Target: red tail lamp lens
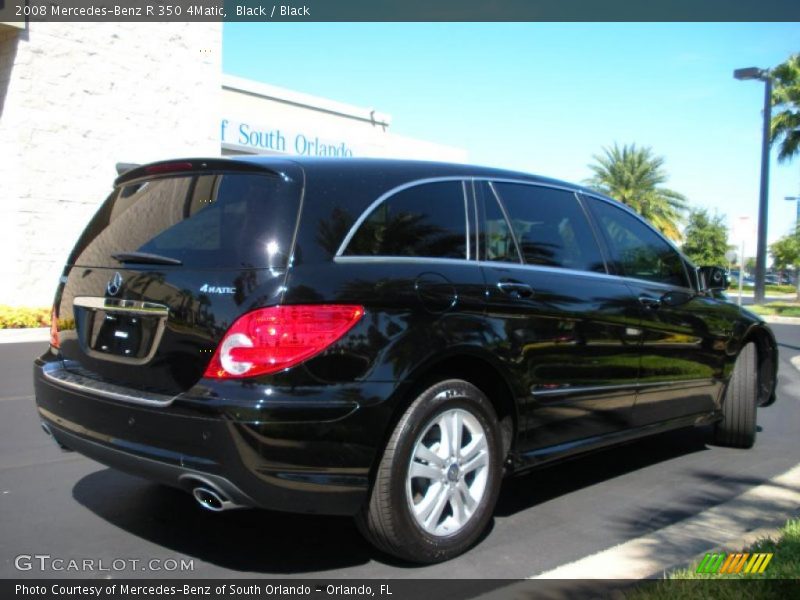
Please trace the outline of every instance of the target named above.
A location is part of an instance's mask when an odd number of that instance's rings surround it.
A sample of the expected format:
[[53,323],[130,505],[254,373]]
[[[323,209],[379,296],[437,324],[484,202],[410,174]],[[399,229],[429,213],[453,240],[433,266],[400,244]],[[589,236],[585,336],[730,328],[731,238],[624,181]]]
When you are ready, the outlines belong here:
[[353,305],[298,305],[294,306],[279,306],[259,309],[246,314],[236,320],[226,333],[205,372],[205,377],[221,379],[240,378],[273,373],[292,367],[320,353],[339,339],[358,322],[364,313],[364,307]]
[[50,334],[50,346],[57,349],[60,348],[60,338],[58,328],[56,310],[55,305],[51,311]]

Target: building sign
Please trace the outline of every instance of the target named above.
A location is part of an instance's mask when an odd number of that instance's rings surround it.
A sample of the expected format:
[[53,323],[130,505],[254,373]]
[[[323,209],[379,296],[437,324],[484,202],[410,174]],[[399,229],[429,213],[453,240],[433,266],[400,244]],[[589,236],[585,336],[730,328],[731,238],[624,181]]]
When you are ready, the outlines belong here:
[[325,138],[308,131],[294,131],[283,127],[271,128],[258,124],[221,119],[221,144],[255,153],[273,152],[307,156],[330,157],[354,157],[354,148],[343,140]]

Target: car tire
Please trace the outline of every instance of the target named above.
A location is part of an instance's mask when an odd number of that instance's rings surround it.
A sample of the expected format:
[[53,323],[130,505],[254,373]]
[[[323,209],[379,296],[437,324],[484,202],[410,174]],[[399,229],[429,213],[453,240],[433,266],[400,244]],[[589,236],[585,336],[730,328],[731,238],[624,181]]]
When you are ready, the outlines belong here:
[[758,381],[757,370],[757,352],[755,344],[751,342],[744,346],[737,357],[734,367],[725,395],[722,407],[723,419],[716,424],[714,432],[714,442],[718,445],[737,448],[750,448],[755,443]]
[[436,563],[455,557],[470,548],[484,532],[492,516],[501,483],[503,458],[496,414],[488,398],[477,387],[463,380],[453,379],[439,382],[423,391],[406,410],[393,430],[377,468],[369,499],[355,520],[359,530],[377,548],[393,556],[416,563]]

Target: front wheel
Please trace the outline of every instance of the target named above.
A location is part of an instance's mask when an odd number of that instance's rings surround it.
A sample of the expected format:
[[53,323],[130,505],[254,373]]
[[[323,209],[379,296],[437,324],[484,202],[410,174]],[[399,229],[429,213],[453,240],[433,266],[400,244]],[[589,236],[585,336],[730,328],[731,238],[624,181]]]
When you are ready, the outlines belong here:
[[356,519],[359,528],[368,540],[381,550],[409,561],[431,563],[447,560],[467,550],[485,530],[492,515],[500,485],[503,460],[496,416],[490,402],[480,390],[466,381],[453,379],[437,383],[423,392],[404,413],[391,435],[378,468],[369,501]]
[[725,395],[722,408],[723,418],[715,427],[714,436],[714,441],[717,445],[739,448],[751,448],[755,441],[757,429],[756,419],[758,386],[757,361],[757,350],[755,344],[751,342],[744,346],[737,357],[734,367]]

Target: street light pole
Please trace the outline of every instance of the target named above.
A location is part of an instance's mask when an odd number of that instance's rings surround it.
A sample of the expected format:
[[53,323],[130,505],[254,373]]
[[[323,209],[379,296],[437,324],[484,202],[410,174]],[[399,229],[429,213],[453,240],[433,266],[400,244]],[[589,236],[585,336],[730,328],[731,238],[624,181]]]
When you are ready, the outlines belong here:
[[[787,201],[794,201],[796,204],[796,218],[793,232],[796,237],[800,236],[800,196],[788,196],[784,198]],[[797,299],[800,300],[800,266],[795,265],[795,284],[797,291]]]
[[736,223],[734,231],[734,235],[740,240],[740,248],[738,292],[738,305],[742,306],[742,300],[743,284],[745,269],[745,241],[748,237],[748,233],[750,229],[748,226],[750,220],[750,216],[741,216]]
[[764,80],[765,86],[762,144],[761,179],[760,188],[756,264],[756,276],[754,296],[754,301],[757,305],[765,301],[765,286],[767,243],[768,197],[769,164],[770,158],[770,134],[771,114],[772,78],[767,74]]
[[795,229],[796,235],[800,228],[800,196],[788,196],[784,198],[787,201],[792,201],[796,203],[796,212]]
[[744,280],[744,266],[745,258],[744,260],[745,250],[745,241],[742,237],[741,244],[741,256],[739,274],[738,297],[738,305],[742,307],[743,278]]
[[765,298],[765,283],[767,244],[768,192],[770,148],[771,100],[772,92],[772,79],[768,70],[755,67],[734,70],[734,78],[741,80],[747,80],[754,79],[763,81],[765,85],[763,119],[761,170],[757,238],[754,301],[757,304],[763,303]]

